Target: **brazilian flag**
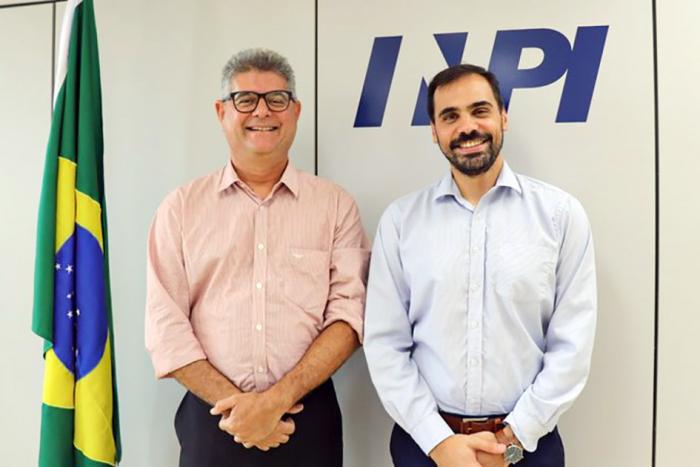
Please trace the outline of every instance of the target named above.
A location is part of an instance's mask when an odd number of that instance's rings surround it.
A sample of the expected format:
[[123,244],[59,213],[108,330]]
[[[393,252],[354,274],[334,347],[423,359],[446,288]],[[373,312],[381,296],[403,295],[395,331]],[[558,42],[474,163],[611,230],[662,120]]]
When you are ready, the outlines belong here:
[[93,0],[69,0],[66,8],[60,42],[52,122],[46,156],[39,210],[34,290],[33,331],[44,339],[45,366],[39,460],[39,467],[110,466],[120,461],[120,448],[107,247],[107,229],[103,172],[103,142],[99,64]]

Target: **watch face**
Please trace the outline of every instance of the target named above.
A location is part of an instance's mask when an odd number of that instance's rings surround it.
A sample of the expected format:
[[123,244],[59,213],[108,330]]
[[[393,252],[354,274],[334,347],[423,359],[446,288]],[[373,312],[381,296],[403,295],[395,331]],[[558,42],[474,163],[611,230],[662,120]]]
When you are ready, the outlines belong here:
[[507,446],[504,456],[505,460],[510,464],[516,463],[523,459],[523,450],[518,446],[514,444],[510,444],[512,445]]

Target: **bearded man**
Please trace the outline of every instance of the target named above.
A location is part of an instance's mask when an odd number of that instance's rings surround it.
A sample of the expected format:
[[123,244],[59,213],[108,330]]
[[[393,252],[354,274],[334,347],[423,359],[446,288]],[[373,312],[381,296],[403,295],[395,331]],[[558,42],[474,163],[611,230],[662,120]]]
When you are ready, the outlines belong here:
[[397,200],[388,207],[380,222],[372,251],[365,318],[365,351],[372,379],[384,406],[396,422],[391,439],[391,454],[396,467],[497,467],[517,463],[519,467],[564,467],[564,449],[556,427],[560,415],[570,407],[583,388],[588,376],[596,323],[596,289],[593,244],[588,220],[580,203],[566,192],[538,180],[515,173],[500,155],[508,120],[495,76],[481,67],[463,64],[446,69],[434,76],[427,93],[433,140],[451,164],[449,173],[430,187]]

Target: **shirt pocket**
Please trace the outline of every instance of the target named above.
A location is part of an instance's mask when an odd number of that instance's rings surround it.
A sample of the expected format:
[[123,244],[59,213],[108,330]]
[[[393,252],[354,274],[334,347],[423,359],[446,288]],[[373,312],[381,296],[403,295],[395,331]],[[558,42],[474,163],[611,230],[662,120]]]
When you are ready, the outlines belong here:
[[287,257],[287,271],[285,275],[284,292],[289,301],[306,311],[312,311],[319,308],[323,309],[328,299],[330,269],[329,265],[330,253],[324,250],[290,248]]
[[556,249],[552,246],[545,244],[504,243],[497,249],[492,272],[492,284],[496,293],[510,302],[517,304],[533,303],[547,301],[552,293],[554,280],[556,260]]

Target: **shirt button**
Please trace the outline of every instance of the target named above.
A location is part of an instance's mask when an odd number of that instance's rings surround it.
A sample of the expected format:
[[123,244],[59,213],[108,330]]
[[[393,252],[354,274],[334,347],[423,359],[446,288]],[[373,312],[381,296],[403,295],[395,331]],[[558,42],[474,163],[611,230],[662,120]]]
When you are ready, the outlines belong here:
[[477,291],[479,288],[479,284],[473,283],[472,285],[471,283],[470,290],[473,292]]
[[262,243],[258,243],[257,248],[259,249],[257,250],[262,250],[264,249],[264,245]]
[[263,284],[261,282],[257,282],[256,284],[256,288],[258,289],[262,289]]
[[471,358],[469,362],[470,366],[474,367],[479,366],[479,360],[475,358]]
[[474,254],[478,254],[480,250],[478,247],[474,247],[473,246],[472,251]]
[[259,322],[258,324],[256,324],[255,328],[257,331],[261,331],[262,330],[262,326]]
[[469,326],[471,329],[475,329],[479,327],[479,322],[475,320],[471,321],[470,320]]
[[257,370],[259,374],[260,373],[264,373],[265,371],[265,370],[262,366],[258,366]]

